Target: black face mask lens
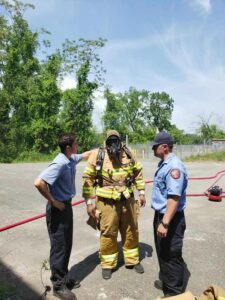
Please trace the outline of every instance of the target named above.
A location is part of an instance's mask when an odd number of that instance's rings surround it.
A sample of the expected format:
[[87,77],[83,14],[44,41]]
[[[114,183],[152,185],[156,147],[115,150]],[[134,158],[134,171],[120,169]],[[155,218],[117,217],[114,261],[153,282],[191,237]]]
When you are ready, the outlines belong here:
[[109,138],[108,140],[107,138],[106,144],[108,151],[109,154],[112,155],[117,155],[115,154],[119,153],[120,147],[120,140],[117,138]]

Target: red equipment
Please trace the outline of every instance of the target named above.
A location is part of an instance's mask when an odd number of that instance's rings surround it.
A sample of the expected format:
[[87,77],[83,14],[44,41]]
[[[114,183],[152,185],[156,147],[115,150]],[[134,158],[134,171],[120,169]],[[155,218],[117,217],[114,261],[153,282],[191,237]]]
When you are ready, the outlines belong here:
[[209,189],[208,190],[208,200],[216,202],[220,202],[222,199],[222,188],[221,188],[218,186],[213,186]]

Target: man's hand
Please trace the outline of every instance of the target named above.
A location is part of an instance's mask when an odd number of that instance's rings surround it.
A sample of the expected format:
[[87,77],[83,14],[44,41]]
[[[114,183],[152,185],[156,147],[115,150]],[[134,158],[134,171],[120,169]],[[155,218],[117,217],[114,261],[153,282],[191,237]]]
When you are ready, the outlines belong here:
[[139,195],[139,199],[140,207],[144,207],[146,204],[146,202],[145,195],[141,195],[143,194]]
[[92,152],[92,150],[84,152],[82,154],[83,159],[87,160],[88,159]]
[[96,219],[95,212],[95,208],[93,204],[88,204],[87,207],[87,211],[88,215],[95,219]]
[[63,211],[65,208],[65,204],[61,202],[54,199],[52,195],[49,191],[47,183],[42,179],[41,178],[37,178],[35,181],[35,186],[43,196],[47,199],[49,204],[50,204],[61,211]]
[[158,225],[157,231],[157,235],[160,237],[166,237],[168,232],[168,228],[167,230],[161,223]]
[[65,208],[65,204],[64,203],[57,200],[54,200],[51,202],[52,206],[53,206],[61,211],[63,211]]

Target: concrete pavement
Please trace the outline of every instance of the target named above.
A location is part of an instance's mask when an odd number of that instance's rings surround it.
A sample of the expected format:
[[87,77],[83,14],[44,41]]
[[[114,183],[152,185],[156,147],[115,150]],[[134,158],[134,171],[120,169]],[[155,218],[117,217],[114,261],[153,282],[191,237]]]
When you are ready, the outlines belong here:
[[[108,281],[102,280],[98,257],[99,233],[95,231],[85,224],[87,219],[85,204],[74,207],[74,243],[70,263],[71,272],[76,278],[81,280],[81,287],[75,291],[78,300],[132,300],[136,299],[143,300],[152,300],[163,293],[154,288],[153,283],[157,276],[158,270],[157,258],[154,247],[152,225],[153,213],[148,202],[146,208],[142,209],[139,221],[140,241],[140,254],[145,273],[141,275],[125,268],[120,250],[119,269],[113,273],[112,279]],[[191,274],[187,289],[196,295],[200,295],[207,286],[213,283],[225,287],[225,240],[224,236],[225,220],[225,199],[219,203],[209,202],[206,197],[188,197],[186,213],[187,228],[184,243],[184,256]],[[10,287],[8,299],[22,299],[35,300],[40,298],[44,291],[44,286],[49,284],[50,271],[42,269],[49,255],[49,241],[44,218],[32,222],[0,233],[0,280]],[[37,163],[33,164],[0,164],[0,227],[44,212],[46,201],[33,186],[33,182],[36,177],[47,165],[46,163]],[[202,163],[186,163],[189,177],[210,176],[221,170],[225,169],[225,165],[221,163],[209,162]],[[189,181],[188,193],[203,193],[215,180]],[[156,161],[143,161],[145,179],[152,179],[156,165]],[[77,193],[75,200],[81,199],[81,175],[86,164],[82,161],[78,166],[76,183]],[[152,184],[147,184],[147,199],[149,203]],[[225,177],[217,183],[225,190]],[[49,292],[46,299],[55,299]]]

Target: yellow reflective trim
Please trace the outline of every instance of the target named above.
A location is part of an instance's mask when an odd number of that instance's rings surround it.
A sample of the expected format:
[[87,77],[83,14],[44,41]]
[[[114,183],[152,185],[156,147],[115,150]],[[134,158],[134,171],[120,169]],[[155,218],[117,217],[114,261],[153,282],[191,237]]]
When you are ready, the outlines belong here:
[[126,166],[126,167],[115,168],[112,170],[116,172],[127,171],[125,172],[129,171],[132,171],[132,167],[130,166]]
[[107,189],[97,187],[96,190],[96,196],[97,196],[110,199],[119,200],[121,196],[121,193],[116,191],[117,190],[108,190],[110,189],[106,190]]
[[83,187],[83,192],[86,193],[94,191],[93,190],[93,188],[92,187],[88,188],[89,187]]
[[103,176],[109,177],[109,173],[103,170],[99,173]]
[[145,186],[145,183],[141,184],[136,184],[137,188],[141,188]]
[[138,162],[134,165],[134,169],[138,169],[136,170],[142,169],[142,166],[140,162]]
[[144,181],[143,179],[138,179],[140,180],[135,180],[137,184],[141,184],[145,182]]
[[95,175],[96,174],[95,169],[88,167],[87,166],[84,172],[84,174],[91,175]]
[[112,170],[110,174],[107,172],[103,170],[101,173],[102,176],[109,177],[109,175],[112,176],[112,175],[115,176],[127,175],[131,173],[124,170],[123,171],[122,169],[118,171]]
[[137,188],[144,187],[145,185],[145,184],[144,180],[135,180],[135,185],[136,183]]
[[134,186],[131,186],[129,187],[126,188],[130,191],[128,192],[133,192],[134,188]]
[[118,257],[118,251],[117,253],[110,255],[101,255],[100,253],[100,260],[105,263],[109,262],[111,263],[117,261]]
[[219,296],[218,295],[217,300],[225,300],[225,297]]
[[83,190],[90,190],[94,188],[91,186],[83,186]]
[[82,193],[84,197],[89,197],[93,195],[93,187],[89,187],[83,186]]
[[103,188],[97,187],[96,190],[96,194],[100,192],[101,193],[108,194],[106,195],[111,195],[113,192],[113,190],[108,190],[110,189],[107,190]]
[[134,249],[123,250],[124,256],[127,257],[137,257],[138,255],[138,248],[134,248]]

